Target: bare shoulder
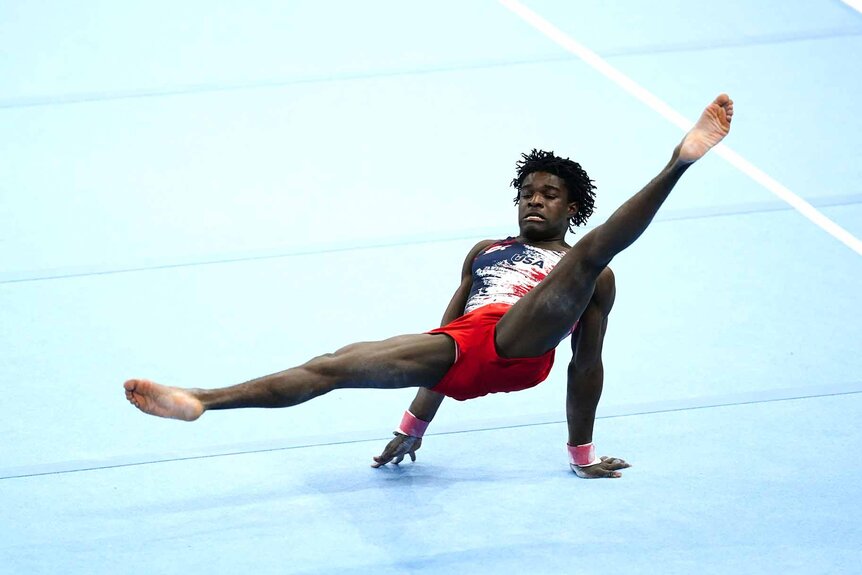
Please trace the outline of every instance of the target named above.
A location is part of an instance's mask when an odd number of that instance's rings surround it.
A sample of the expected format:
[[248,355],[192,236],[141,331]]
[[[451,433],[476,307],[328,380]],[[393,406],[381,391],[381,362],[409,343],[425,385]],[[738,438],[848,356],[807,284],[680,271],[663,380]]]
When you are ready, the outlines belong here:
[[462,277],[467,279],[471,274],[472,264],[474,259],[485,249],[499,240],[488,239],[482,240],[476,243],[468,253],[462,267]]
[[472,254],[477,254],[489,246],[501,240],[493,239],[485,239],[480,241],[475,244],[471,251]]
[[494,239],[486,239],[480,241],[476,243],[470,251],[467,256],[467,261],[472,262],[472,260],[484,250],[491,245],[499,241]]

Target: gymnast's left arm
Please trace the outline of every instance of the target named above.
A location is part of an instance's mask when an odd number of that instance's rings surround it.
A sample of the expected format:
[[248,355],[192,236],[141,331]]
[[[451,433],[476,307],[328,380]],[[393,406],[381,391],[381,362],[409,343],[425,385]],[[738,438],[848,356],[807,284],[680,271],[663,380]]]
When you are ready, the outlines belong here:
[[571,469],[580,478],[615,478],[621,476],[620,470],[631,466],[622,459],[609,457],[596,457],[593,441],[593,432],[596,410],[602,393],[604,374],[602,359],[602,349],[610,312],[615,298],[615,278],[610,268],[606,268],[599,277],[591,300],[581,317],[572,336],[572,359],[568,367],[567,394],[566,407],[568,427],[568,438],[567,447]]

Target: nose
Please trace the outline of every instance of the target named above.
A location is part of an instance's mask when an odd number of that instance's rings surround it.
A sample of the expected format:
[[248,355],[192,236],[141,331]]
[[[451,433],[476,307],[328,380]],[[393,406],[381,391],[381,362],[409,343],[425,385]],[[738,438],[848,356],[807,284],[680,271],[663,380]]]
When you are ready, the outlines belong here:
[[530,206],[535,206],[537,207],[542,205],[542,195],[537,192],[528,198],[527,205]]

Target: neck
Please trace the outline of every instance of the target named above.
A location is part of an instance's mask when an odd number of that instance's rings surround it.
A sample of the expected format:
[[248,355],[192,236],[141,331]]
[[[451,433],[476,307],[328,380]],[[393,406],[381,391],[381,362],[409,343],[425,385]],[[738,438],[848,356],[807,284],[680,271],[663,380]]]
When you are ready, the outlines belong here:
[[570,246],[565,241],[565,233],[561,236],[555,236],[547,238],[532,238],[521,235],[517,236],[515,239],[520,242],[529,245],[549,249],[568,249]]

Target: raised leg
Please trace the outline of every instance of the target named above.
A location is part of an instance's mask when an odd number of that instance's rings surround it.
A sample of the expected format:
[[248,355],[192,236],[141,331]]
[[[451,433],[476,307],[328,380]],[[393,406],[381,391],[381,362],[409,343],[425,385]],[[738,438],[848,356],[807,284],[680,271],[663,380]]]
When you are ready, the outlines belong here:
[[439,334],[419,334],[399,336],[381,341],[352,344],[333,353],[317,357],[299,366],[233,386],[214,389],[180,388],[161,385],[148,380],[134,379],[124,382],[126,398],[143,412],[157,416],[192,421],[208,410],[256,407],[273,408],[293,406],[338,388],[382,388],[431,387],[440,381],[455,360],[455,343],[447,336]]
[[704,155],[728,134],[733,113],[733,103],[726,94],[721,94],[706,108],[698,121],[675,149],[669,163],[648,185],[624,203],[602,224],[593,229],[577,242],[539,285],[515,304],[498,323],[496,330],[496,342],[499,352],[506,357],[532,357],[540,355],[557,346],[585,310],[593,293],[598,276],[616,255],[628,247],[644,232],[671,191],[689,166]]

